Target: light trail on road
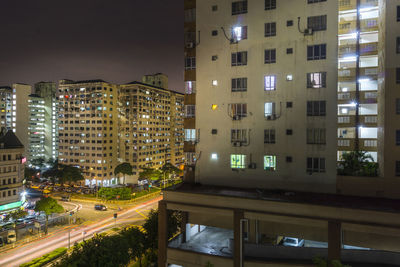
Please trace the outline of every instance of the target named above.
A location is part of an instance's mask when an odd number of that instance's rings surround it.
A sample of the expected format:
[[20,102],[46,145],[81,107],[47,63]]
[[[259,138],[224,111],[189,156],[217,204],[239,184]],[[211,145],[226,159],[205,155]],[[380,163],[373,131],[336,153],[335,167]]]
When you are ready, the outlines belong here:
[[[85,226],[74,226],[49,236],[44,237],[44,238],[10,250],[1,254],[0,255],[0,266],[7,266],[14,267],[50,252],[59,247],[68,247],[69,242],[68,237],[70,230],[70,243],[72,247],[75,242],[79,242],[83,240],[83,238],[87,239],[91,237],[96,233],[99,233],[115,225],[115,220],[112,215],[104,219]],[[136,210],[147,208],[154,208],[158,202],[163,197],[158,197],[156,198],[124,211],[118,213],[118,218],[124,221],[127,219],[132,219],[132,222],[143,220],[142,214]],[[85,231],[85,235],[81,234]]]

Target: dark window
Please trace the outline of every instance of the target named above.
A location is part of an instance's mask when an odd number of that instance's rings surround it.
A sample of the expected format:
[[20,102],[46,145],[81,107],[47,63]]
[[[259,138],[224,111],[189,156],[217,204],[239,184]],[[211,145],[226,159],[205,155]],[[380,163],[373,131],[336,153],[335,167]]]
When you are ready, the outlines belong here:
[[270,22],[272,23],[265,23],[265,35],[263,36],[267,37],[276,36],[276,23],[274,22]]
[[264,143],[269,144],[275,144],[275,129],[265,129],[264,132]]
[[231,113],[233,120],[235,120],[239,119],[243,117],[247,117],[247,104],[237,103],[233,104],[229,104],[230,113]]
[[291,102],[286,102],[286,108],[292,108],[293,107],[293,103]]
[[247,91],[247,78],[233,78],[232,81],[231,85],[232,85],[231,91],[234,92],[243,91]]
[[399,84],[400,84],[400,68],[396,68],[396,83]]
[[396,101],[396,114],[400,114],[400,98],[397,98]]
[[396,161],[395,166],[395,174],[396,176],[400,176],[400,161]]
[[217,5],[213,5],[212,7],[212,11],[217,11],[218,10],[218,6]]
[[315,60],[326,59],[326,44],[318,44],[320,45],[315,45],[307,46],[307,60]]
[[324,2],[327,0],[308,0],[308,4],[316,3],[320,2]]
[[400,130],[396,130],[396,145],[399,146],[400,144]]
[[265,10],[269,10],[276,9],[276,0],[265,0]]
[[242,14],[247,13],[247,0],[245,1],[241,1],[233,2],[232,5],[232,15]]
[[326,72],[316,72],[314,73],[307,73],[307,88],[326,88]]
[[309,144],[326,144],[326,129],[322,128],[308,128],[307,131],[306,143]]
[[308,173],[319,172],[325,172],[325,158],[314,158],[308,157],[307,160],[307,167],[306,169]]
[[290,162],[288,163],[292,162],[292,157],[291,156],[287,156],[286,158],[286,162]]
[[241,51],[243,52],[239,52],[233,53],[231,55],[231,65],[234,66],[238,66],[247,65],[247,51]]
[[288,20],[287,23],[287,27],[293,26],[293,20]]
[[322,31],[327,29],[327,15],[324,15],[320,16],[314,16],[308,17],[307,24],[307,28],[310,28],[314,31]]
[[397,21],[400,21],[400,6],[397,6]]
[[218,131],[216,130],[218,129],[212,129],[211,133],[214,135],[216,135]]
[[292,135],[293,134],[293,130],[291,129],[287,129],[286,131],[286,135]]
[[196,58],[194,57],[186,57],[185,60],[185,70],[194,70],[196,67]]
[[396,53],[398,53],[399,55],[400,51],[400,37],[397,37],[396,40]]
[[307,116],[325,116],[326,114],[326,101],[307,101]]
[[287,48],[286,53],[289,54],[293,54],[293,48]]
[[265,59],[264,63],[267,64],[276,63],[276,49],[267,49],[269,50],[265,50]]
[[212,32],[212,36],[217,36],[218,35],[218,31],[217,30],[213,30]]
[[218,58],[218,56],[217,55],[213,55],[212,57],[212,61],[216,61]]

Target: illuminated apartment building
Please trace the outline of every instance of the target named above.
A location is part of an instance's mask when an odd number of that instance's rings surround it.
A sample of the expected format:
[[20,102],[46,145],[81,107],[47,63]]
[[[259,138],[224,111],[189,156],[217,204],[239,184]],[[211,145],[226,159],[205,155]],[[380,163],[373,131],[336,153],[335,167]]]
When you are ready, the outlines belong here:
[[12,120],[12,115],[11,110],[12,104],[11,100],[12,96],[12,91],[11,87],[7,86],[2,86],[4,87],[0,87],[0,109],[1,107],[0,113],[1,111],[0,120],[0,125],[2,129],[11,130]]
[[117,164],[118,117],[117,106],[118,89],[117,85],[111,84],[101,80],[74,81],[66,80],[60,80],[59,86],[59,162],[63,164],[72,165],[81,168],[83,172],[86,184],[96,184],[107,185],[115,183],[114,170]]
[[183,164],[183,94],[168,89],[134,81],[130,83],[120,85],[119,96],[119,160],[122,162],[128,162],[132,164],[133,168],[133,176],[129,178],[126,182],[131,183],[136,183],[140,171],[144,168],[160,168],[167,162],[179,167]]
[[[195,131],[196,148],[195,177],[182,185],[165,190],[159,206],[159,227],[158,266],[165,266],[266,266],[313,266],[311,259],[317,256],[330,259],[339,259],[353,266],[370,266],[399,265],[400,203],[400,123],[400,0],[206,0],[195,3],[185,0],[185,39],[187,34],[187,21],[195,21],[195,54],[185,49],[185,70],[195,69],[196,92]],[[337,175],[337,162],[342,160],[343,151],[364,150],[380,165],[375,177]],[[184,224],[180,235],[167,241],[167,210],[181,211]],[[293,237],[305,240],[305,248],[296,248],[276,245],[283,237]]]
[[57,112],[58,108],[58,102],[56,96],[56,84],[53,82],[42,82],[35,84],[34,94],[29,95],[28,105],[29,109],[29,137],[28,160],[31,163],[33,159],[43,158],[46,160],[58,158],[58,116]]

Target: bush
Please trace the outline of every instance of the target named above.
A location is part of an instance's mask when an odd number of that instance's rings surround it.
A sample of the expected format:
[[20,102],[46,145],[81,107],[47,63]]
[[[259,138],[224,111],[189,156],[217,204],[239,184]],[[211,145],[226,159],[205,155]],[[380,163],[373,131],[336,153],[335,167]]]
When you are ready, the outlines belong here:
[[48,263],[65,254],[67,250],[68,249],[63,247],[61,248],[55,249],[55,250],[41,257],[34,259],[31,261],[27,263],[20,265],[20,267],[38,267],[43,266]]
[[[131,198],[132,189],[130,188],[125,187],[121,188],[112,188],[102,187],[98,192],[99,197],[108,200],[116,199],[125,200],[130,200]],[[116,197],[119,196],[119,198]]]

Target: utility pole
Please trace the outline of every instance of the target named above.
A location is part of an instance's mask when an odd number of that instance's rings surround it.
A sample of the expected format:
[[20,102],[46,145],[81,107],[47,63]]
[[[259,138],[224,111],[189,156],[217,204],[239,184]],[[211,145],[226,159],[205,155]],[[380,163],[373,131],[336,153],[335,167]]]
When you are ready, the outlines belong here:
[[68,234],[68,249],[70,249],[70,235],[71,229],[69,229]]

